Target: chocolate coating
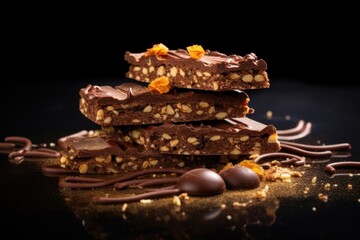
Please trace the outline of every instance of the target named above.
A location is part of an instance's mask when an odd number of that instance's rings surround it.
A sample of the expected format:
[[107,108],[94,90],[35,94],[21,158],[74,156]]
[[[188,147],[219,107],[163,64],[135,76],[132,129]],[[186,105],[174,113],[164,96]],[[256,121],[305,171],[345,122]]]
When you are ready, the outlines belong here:
[[158,57],[154,55],[149,56],[145,56],[145,52],[141,53],[130,53],[128,50],[125,54],[125,60],[134,65],[145,65],[150,61],[153,66],[157,66],[165,64],[173,65],[177,66],[184,65],[190,65],[194,66],[199,69],[210,72],[214,73],[221,72],[227,72],[243,70],[252,70],[265,71],[267,68],[267,64],[263,59],[259,59],[254,53],[246,54],[245,56],[241,56],[233,54],[232,55],[228,55],[215,51],[206,50],[204,56],[200,59],[195,59],[191,58],[189,54],[186,50],[182,49],[175,50],[169,50],[166,56]]
[[[250,100],[247,94],[242,91],[230,91],[226,93],[226,98],[222,93],[211,91],[206,91],[173,89],[166,93],[162,94],[152,91],[141,85],[129,80],[115,87],[107,86],[94,86],[89,84],[86,88],[82,88],[79,93],[81,98],[79,107],[81,112],[88,118],[99,125],[105,126],[153,124],[167,122],[183,122],[209,120],[216,120],[227,117],[241,117],[254,112],[254,109],[248,107],[248,103]],[[223,111],[223,115],[218,115]]]
[[249,168],[242,166],[236,166],[225,170],[219,174],[221,175],[221,176],[224,180],[228,189],[254,189],[260,186],[260,179],[258,175],[252,170]]
[[79,157],[91,157],[113,155],[117,155],[120,153],[120,149],[118,145],[114,142],[109,139],[102,138],[98,137],[71,137],[66,140],[66,144],[69,149],[71,149],[73,154]]
[[[163,154],[194,155],[246,155],[254,152],[254,146],[258,145],[260,154],[272,152],[276,152],[280,150],[280,144],[276,138],[276,128],[272,125],[266,125],[246,117],[241,118],[228,118],[224,120],[173,124],[169,123],[165,123],[161,125],[133,126],[127,126],[117,129],[123,133],[123,141],[126,141],[126,138],[131,139],[136,143],[143,145],[146,149]],[[132,134],[134,131],[140,134],[134,138]],[[140,142],[137,140],[142,137],[147,141]],[[174,140],[178,142],[174,146],[173,142]]]

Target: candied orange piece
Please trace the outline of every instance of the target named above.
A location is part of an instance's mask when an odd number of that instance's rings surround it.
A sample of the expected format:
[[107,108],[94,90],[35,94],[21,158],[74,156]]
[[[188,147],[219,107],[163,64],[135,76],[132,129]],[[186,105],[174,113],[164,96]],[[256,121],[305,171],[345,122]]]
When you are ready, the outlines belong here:
[[147,49],[147,53],[146,51],[145,56],[155,55],[158,56],[162,56],[167,55],[168,49],[164,44],[160,43],[161,44],[154,44],[152,48]]
[[170,81],[169,81],[168,77],[164,76],[160,76],[162,77],[159,77],[154,80],[148,85],[148,89],[159,92],[161,94],[169,92],[169,91],[171,87]]
[[258,164],[254,162],[251,160],[244,160],[242,161],[236,165],[241,166],[247,167],[253,170],[259,177],[263,177],[264,175],[264,171],[263,167],[262,167]]
[[205,52],[201,45],[192,45],[194,46],[189,46],[188,45],[187,50],[189,53],[191,58],[196,59],[196,60],[199,59],[204,56]]

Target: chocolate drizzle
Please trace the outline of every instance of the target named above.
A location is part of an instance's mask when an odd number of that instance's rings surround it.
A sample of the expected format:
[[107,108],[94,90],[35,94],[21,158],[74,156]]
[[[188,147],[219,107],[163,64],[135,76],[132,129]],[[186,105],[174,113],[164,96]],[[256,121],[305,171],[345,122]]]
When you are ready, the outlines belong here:
[[9,136],[4,139],[5,143],[0,143],[0,150],[4,152],[1,153],[7,153],[10,161],[14,163],[20,163],[24,161],[25,157],[42,158],[55,158],[60,157],[60,153],[53,149],[42,147],[35,149],[34,150],[32,142],[29,138],[18,136]]
[[310,134],[312,126],[313,125],[309,122],[305,123],[305,121],[304,120],[300,120],[297,125],[296,127],[288,129],[282,130],[277,130],[278,138],[280,140],[296,140],[304,137]]
[[152,198],[157,197],[185,192],[190,195],[201,196],[208,196],[215,195],[223,193],[226,189],[226,185],[223,179],[220,175],[213,171],[205,168],[197,168],[184,173],[181,177],[177,178],[176,184],[172,187],[149,192],[132,196],[126,197],[104,197],[96,196],[92,199],[94,203],[103,204],[110,204],[130,202],[138,201],[142,199]]
[[350,161],[346,161],[348,162],[337,162],[331,163],[326,165],[324,170],[328,173],[332,174],[336,172],[336,168],[360,168],[360,162]]

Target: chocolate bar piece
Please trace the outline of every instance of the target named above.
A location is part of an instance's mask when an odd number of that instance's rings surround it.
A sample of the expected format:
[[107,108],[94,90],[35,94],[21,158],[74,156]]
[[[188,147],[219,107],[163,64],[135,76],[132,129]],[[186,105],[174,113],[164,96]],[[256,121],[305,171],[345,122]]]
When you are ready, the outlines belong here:
[[184,122],[206,120],[208,119],[213,120],[223,119],[227,117],[241,117],[254,112],[254,109],[248,107],[249,97],[244,91],[230,91],[225,94],[218,92],[203,91],[174,89],[167,93],[161,94],[150,90],[139,84],[131,82],[127,82],[115,87],[107,86],[94,86],[89,84],[87,87],[80,90],[80,111],[88,118],[97,124],[104,126],[153,124],[167,122]]
[[195,59],[190,56],[189,52],[183,49],[176,50],[168,50],[167,53],[160,56],[147,54],[147,52],[137,53],[132,53],[128,51],[125,54],[125,59],[130,65],[128,72],[126,73],[126,77],[148,83],[161,76],[167,76],[175,87],[195,89],[220,91],[236,89],[242,90],[249,89],[254,89],[269,88],[270,85],[267,73],[267,64],[263,59],[259,59],[253,52],[242,57],[234,54],[228,55],[214,51],[206,50],[204,55],[199,59]]
[[240,158],[232,158],[225,156],[205,156],[175,155],[166,155],[155,153],[151,150],[147,150],[142,146],[119,141],[114,145],[114,140],[117,136],[102,132],[100,136],[82,137],[78,137],[66,140],[68,147],[65,151],[61,152],[60,165],[64,168],[75,169],[82,173],[96,173],[100,174],[105,173],[122,173],[154,168],[168,168],[191,169],[199,167],[213,168],[217,170],[221,169],[230,161],[239,161]]
[[167,123],[158,125],[138,126],[129,126],[117,129],[120,137],[121,135],[124,141],[143,145],[145,149],[150,149],[155,152],[163,154],[198,155],[244,155],[261,154],[280,151],[280,144],[277,138],[276,128],[272,125],[265,125],[259,122],[244,117],[214,121],[209,121],[205,122],[173,124]]
[[112,140],[107,138],[97,137],[74,137],[66,139],[66,145],[70,154],[74,156],[81,157],[94,157],[101,156],[116,155],[120,154],[120,149],[116,142]]

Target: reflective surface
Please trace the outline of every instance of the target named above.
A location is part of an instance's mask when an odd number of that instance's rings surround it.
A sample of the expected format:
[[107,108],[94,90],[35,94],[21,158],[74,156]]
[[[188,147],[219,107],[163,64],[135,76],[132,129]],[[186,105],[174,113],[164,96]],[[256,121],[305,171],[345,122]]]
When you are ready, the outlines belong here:
[[[292,238],[347,237],[359,234],[360,186],[360,169],[341,169],[331,176],[324,171],[324,167],[328,162],[343,161],[359,161],[359,113],[355,104],[360,102],[359,86],[330,86],[305,84],[288,80],[272,80],[270,89],[247,91],[251,100],[249,104],[256,112],[250,117],[261,122],[274,124],[279,130],[295,126],[298,120],[302,119],[312,123],[312,131],[310,135],[296,142],[312,144],[329,144],[347,142],[352,144],[351,157],[345,159],[342,155],[329,159],[307,160],[308,165],[292,169],[304,173],[301,178],[292,178],[292,182],[263,182],[258,189],[243,191],[227,191],[220,195],[205,198],[190,196],[190,200],[182,200],[180,206],[173,204],[173,197],[167,197],[148,203],[131,203],[125,208],[122,204],[105,206],[91,204],[92,195],[119,194],[110,187],[94,190],[62,190],[57,187],[59,176],[44,176],[40,168],[42,164],[54,163],[50,160],[43,161],[34,159],[17,165],[9,162],[6,155],[1,155],[1,214],[6,221],[4,230],[15,238],[32,236],[42,238],[62,239],[72,236],[81,239],[226,239],[230,238],[261,239],[272,237]],[[83,129],[98,128],[78,112],[78,90],[88,83],[114,85],[119,81],[113,80],[109,81],[95,80],[62,84],[58,83],[28,87],[22,90],[14,104],[4,106],[8,115],[4,120],[7,127],[1,130],[2,139],[10,134],[30,137],[34,143],[55,142],[58,138]],[[266,187],[270,187],[265,198],[255,198],[255,194]],[[26,104],[19,114],[17,106],[21,103]],[[14,226],[18,228],[15,232],[9,229]],[[124,190],[125,193],[142,190]],[[270,110],[272,114],[271,118],[267,114]],[[53,93],[47,89],[56,89]]]

